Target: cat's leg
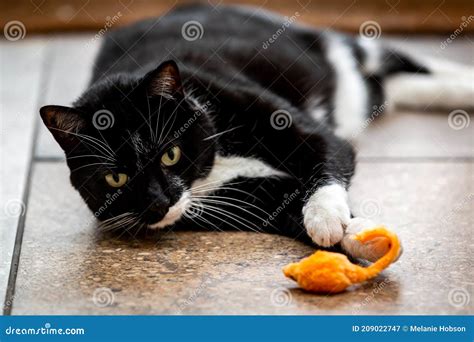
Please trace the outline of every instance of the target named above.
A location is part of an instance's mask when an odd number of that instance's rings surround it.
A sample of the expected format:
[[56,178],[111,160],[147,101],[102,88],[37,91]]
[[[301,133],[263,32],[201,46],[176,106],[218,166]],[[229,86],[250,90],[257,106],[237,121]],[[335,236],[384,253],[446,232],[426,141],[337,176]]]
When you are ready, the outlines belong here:
[[[333,91],[330,97],[331,104],[315,102],[308,103],[304,108],[316,122],[309,127],[305,122],[300,127],[308,127],[300,136],[304,143],[299,145],[300,152],[299,156],[304,162],[304,167],[311,172],[302,177],[307,188],[307,195],[302,210],[304,225],[308,234],[316,244],[325,247],[333,246],[343,239],[345,229],[351,218],[347,191],[354,168],[354,157],[351,145],[343,139],[352,137],[361,127],[366,119],[372,105],[370,87],[361,72],[354,48],[354,42],[348,37],[337,34],[327,34],[320,37],[316,31],[312,39],[307,39],[309,32],[305,30],[301,40],[307,41],[309,50],[313,45],[312,41],[321,39],[325,40],[324,49],[313,52],[317,56],[322,53],[327,61],[332,67],[332,71],[335,80]],[[329,114],[334,127],[335,138],[333,133],[325,133],[320,130],[320,113],[324,113],[328,107],[332,109]]]
[[333,182],[315,189],[314,193],[307,199],[302,209],[304,225],[308,234],[316,244],[324,247],[328,247],[340,242],[343,238],[345,225],[346,227],[351,217],[348,201],[347,191],[343,185]]
[[304,226],[307,233],[316,244],[323,247],[330,247],[340,242],[344,235],[345,228],[349,222],[351,215],[348,200],[348,190],[355,166],[353,148],[349,143],[333,135],[317,133],[303,134],[301,138],[305,140],[305,145],[300,147],[302,168],[305,169],[302,178],[306,191],[306,195],[301,210]]
[[[308,122],[305,113],[299,113],[293,108],[293,125],[283,130],[277,130],[273,127],[269,127],[264,139],[259,140],[257,145],[263,152],[261,156],[271,164],[287,173],[299,182],[300,187],[304,190],[303,198],[298,209],[298,213],[305,231],[315,244],[324,247],[330,247],[340,242],[344,234],[344,229],[351,216],[348,200],[348,188],[355,169],[355,155],[352,145],[348,142],[337,137],[326,125],[314,125],[314,121]],[[271,150],[271,154],[265,153]]]
[[[381,44],[377,41],[368,40],[362,38],[355,40],[339,35],[327,35],[325,57],[333,68],[336,80],[334,92],[332,99],[332,117],[337,135],[343,138],[352,140],[364,130],[370,122],[385,112],[393,111],[397,107],[421,108],[425,109],[429,106],[448,109],[465,110],[474,108],[474,88],[471,83],[474,75],[474,67],[433,58],[408,54]],[[320,107],[312,108],[312,113],[318,113]],[[460,112],[466,117],[466,113]]]
[[420,108],[425,109],[429,106],[433,107],[451,109],[474,109],[474,88],[471,83],[474,76],[474,67],[472,66],[432,57],[416,55],[409,52],[402,52],[374,41],[360,39],[357,44],[360,46],[362,58],[360,63],[363,74],[370,78],[375,78],[383,89],[386,103],[389,108],[400,107]]

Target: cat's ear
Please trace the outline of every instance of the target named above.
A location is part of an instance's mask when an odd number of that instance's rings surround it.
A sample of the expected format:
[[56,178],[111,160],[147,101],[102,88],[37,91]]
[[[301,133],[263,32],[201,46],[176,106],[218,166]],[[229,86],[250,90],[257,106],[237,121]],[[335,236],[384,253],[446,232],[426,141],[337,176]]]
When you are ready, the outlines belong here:
[[86,122],[78,111],[72,108],[62,106],[48,105],[50,106],[45,106],[40,109],[40,115],[45,125],[62,148],[66,152],[70,151],[80,143],[77,134],[86,124]]
[[152,96],[158,96],[173,97],[178,96],[183,94],[181,79],[179,71],[177,64],[174,61],[170,60],[162,63],[154,70],[148,73],[145,78],[148,94]]

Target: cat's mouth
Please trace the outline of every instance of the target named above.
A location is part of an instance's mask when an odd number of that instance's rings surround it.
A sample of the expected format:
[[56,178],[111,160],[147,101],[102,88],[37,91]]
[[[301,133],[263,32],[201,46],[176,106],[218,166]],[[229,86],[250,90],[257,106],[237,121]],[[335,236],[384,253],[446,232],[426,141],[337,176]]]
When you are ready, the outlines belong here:
[[189,191],[184,191],[179,200],[172,206],[168,210],[164,217],[159,221],[148,225],[148,228],[153,229],[160,229],[172,225],[178,221],[184,214],[189,207],[191,203],[191,195]]

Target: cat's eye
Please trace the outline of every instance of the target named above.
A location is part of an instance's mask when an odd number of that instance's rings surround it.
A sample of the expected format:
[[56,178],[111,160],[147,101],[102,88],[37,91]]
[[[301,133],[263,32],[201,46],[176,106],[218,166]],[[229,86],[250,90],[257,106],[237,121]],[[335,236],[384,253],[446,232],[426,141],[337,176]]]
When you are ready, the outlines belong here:
[[178,146],[174,146],[164,153],[161,159],[161,162],[166,166],[170,166],[174,165],[180,160],[181,154],[181,150]]
[[105,178],[109,186],[114,187],[116,188],[121,187],[126,183],[128,179],[128,175],[123,173],[113,174],[115,173],[110,173],[105,176]]

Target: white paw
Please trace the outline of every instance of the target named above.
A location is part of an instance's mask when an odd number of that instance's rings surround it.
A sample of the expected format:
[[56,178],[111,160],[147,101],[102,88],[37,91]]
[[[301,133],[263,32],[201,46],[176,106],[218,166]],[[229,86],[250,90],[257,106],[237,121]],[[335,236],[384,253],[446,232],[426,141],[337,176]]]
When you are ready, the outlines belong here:
[[350,219],[350,211],[347,202],[347,192],[342,186],[335,184],[322,187],[315,192],[309,199],[303,208],[304,224],[308,234],[317,245],[324,247],[329,247],[341,241],[344,234],[344,228]]
[[[375,227],[376,226],[371,220],[360,218],[352,218],[346,228],[346,232],[341,244],[344,250],[353,257],[367,260],[373,262],[377,260],[387,253],[390,247],[390,241],[385,238],[377,238],[367,243],[363,244],[358,241],[351,238],[351,237],[363,230]],[[401,249],[397,261],[401,253]]]

